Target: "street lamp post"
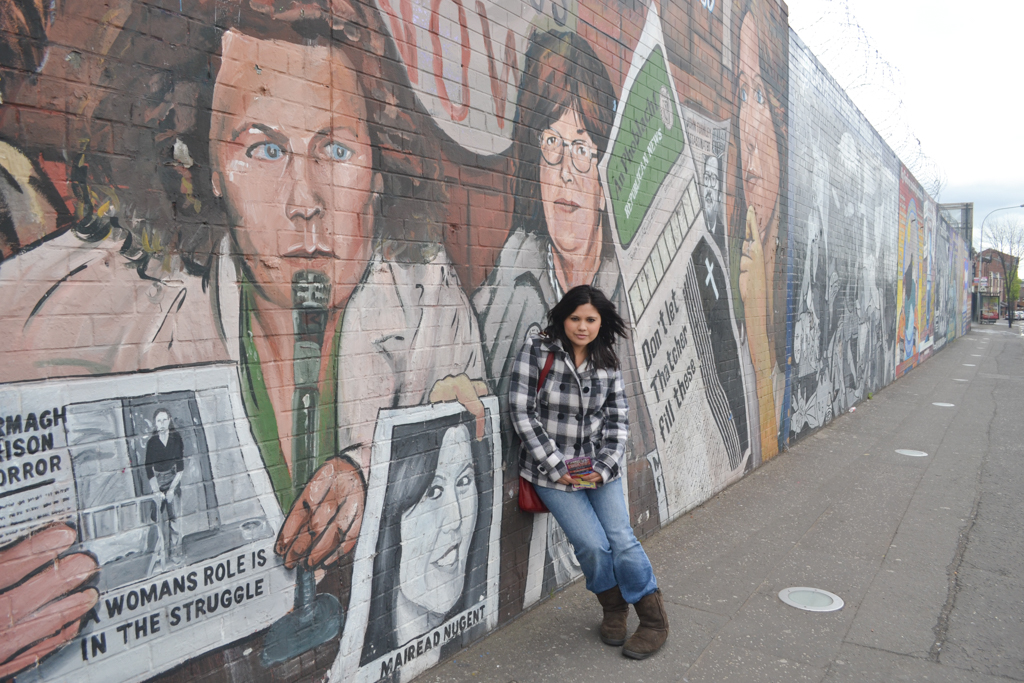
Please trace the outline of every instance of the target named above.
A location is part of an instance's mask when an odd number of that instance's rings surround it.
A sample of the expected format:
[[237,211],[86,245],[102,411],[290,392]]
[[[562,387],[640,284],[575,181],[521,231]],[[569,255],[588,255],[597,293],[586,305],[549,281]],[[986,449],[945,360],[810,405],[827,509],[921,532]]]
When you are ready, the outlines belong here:
[[980,230],[979,243],[979,255],[983,250],[983,245],[984,225],[987,220],[993,213],[1004,210],[1008,210],[1020,208],[1024,208],[1024,202],[1023,204],[997,208],[989,212],[983,219]]

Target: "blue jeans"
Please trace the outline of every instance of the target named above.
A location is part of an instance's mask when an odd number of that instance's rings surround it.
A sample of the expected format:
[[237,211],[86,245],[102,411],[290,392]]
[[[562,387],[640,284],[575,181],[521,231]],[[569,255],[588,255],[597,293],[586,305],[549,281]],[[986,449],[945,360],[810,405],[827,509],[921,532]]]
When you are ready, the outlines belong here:
[[621,478],[617,479],[595,489],[568,491],[536,486],[537,493],[563,529],[574,550],[586,579],[586,588],[595,593],[601,593],[618,585],[623,597],[631,605],[658,588],[650,561],[631,528],[623,496]]

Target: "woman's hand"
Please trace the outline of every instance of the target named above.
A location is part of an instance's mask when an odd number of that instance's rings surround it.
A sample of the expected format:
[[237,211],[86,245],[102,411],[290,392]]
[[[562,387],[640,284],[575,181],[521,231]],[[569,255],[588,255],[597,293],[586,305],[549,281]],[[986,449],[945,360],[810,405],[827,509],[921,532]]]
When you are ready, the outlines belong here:
[[582,482],[600,484],[603,482],[603,478],[601,474],[596,472],[592,472],[575,478],[568,475],[563,475],[558,481],[558,483],[568,486],[574,486],[578,485]]
[[285,565],[290,569],[302,562],[310,569],[333,562],[353,549],[359,534],[365,499],[365,483],[356,465],[346,458],[334,457],[323,464],[312,477],[290,511],[276,541],[275,552],[283,557]]
[[476,427],[476,440],[482,440],[485,435],[486,412],[483,404],[478,398],[488,394],[489,390],[485,382],[478,380],[471,380],[465,373],[455,376],[450,375],[436,382],[432,388],[428,399],[430,403],[448,402],[457,400],[465,409],[475,417]]
[[89,555],[80,552],[59,558],[76,541],[77,533],[65,524],[55,524],[0,551],[0,679],[34,664],[75,637],[79,631],[81,618],[98,602],[98,592],[92,588],[82,589],[82,585],[98,570],[97,562]]

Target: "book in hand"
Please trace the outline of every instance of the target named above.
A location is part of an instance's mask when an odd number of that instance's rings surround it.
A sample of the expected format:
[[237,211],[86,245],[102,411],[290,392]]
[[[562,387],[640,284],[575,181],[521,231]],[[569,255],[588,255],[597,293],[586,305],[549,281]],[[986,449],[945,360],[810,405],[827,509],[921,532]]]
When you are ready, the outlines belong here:
[[585,456],[570,458],[565,461],[568,471],[569,476],[578,481],[573,486],[573,490],[590,489],[596,488],[596,483],[579,480],[579,477],[593,473],[592,458]]

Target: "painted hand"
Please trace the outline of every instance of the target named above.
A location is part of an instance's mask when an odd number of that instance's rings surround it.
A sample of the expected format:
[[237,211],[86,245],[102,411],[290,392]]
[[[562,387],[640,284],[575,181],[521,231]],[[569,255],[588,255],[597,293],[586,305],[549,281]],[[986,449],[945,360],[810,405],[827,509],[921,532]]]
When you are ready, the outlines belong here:
[[0,678],[4,678],[34,664],[75,637],[79,630],[81,618],[98,602],[98,592],[94,589],[81,587],[98,569],[96,561],[87,554],[77,553],[57,558],[76,541],[77,533],[65,524],[57,524],[46,528],[0,551]]
[[487,395],[489,391],[485,382],[478,380],[471,380],[465,373],[455,376],[450,375],[436,382],[431,391],[429,397],[430,403],[446,402],[456,400],[470,413],[476,418],[476,440],[484,439],[485,431],[486,414],[484,406],[479,397]]
[[319,468],[293,505],[277,538],[275,552],[283,557],[286,568],[293,568],[301,562],[311,569],[333,563],[353,549],[359,534],[365,501],[366,485],[358,468],[349,459],[337,457],[330,459]]

